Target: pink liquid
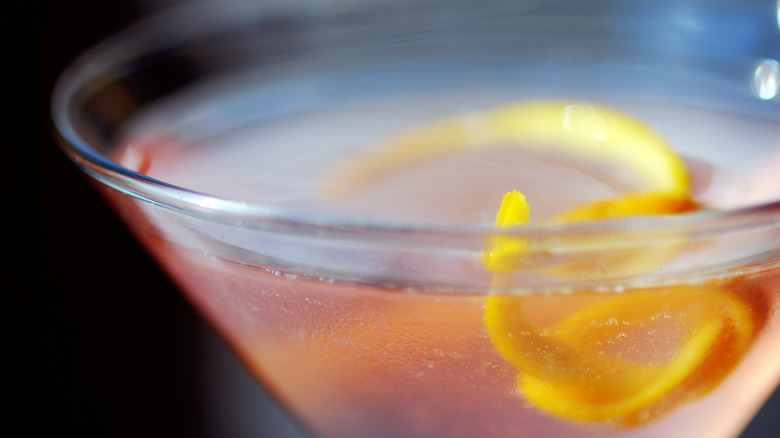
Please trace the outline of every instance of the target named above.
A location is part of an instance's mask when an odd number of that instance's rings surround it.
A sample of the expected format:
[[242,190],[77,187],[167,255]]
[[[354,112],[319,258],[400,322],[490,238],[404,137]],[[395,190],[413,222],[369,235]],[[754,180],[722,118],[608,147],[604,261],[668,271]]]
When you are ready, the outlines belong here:
[[412,294],[370,287],[342,286],[281,276],[218,261],[172,247],[148,237],[143,240],[180,285],[195,306],[233,348],[253,374],[309,427],[325,436],[529,436],[736,436],[775,386],[779,376],[780,320],[776,311],[780,298],[780,269],[774,267],[743,277],[725,280],[729,288],[743,291],[762,321],[759,335],[751,344],[751,350],[721,385],[704,397],[678,407],[655,421],[622,431],[607,424],[587,424],[558,419],[530,405],[516,393],[516,370],[500,356],[484,331],[484,295],[452,296],[420,293]]
[[[434,290],[413,290],[320,277],[307,278],[306,273],[278,271],[278,267],[223,258],[187,239],[188,234],[171,235],[171,227],[154,207],[107,193],[116,202],[138,237],[177,282],[190,301],[239,356],[247,367],[307,428],[325,437],[372,436],[402,437],[685,436],[730,437],[738,434],[780,379],[780,314],[780,265],[777,258],[680,286],[689,291],[706,286],[728,291],[744,306],[753,326],[744,354],[727,349],[709,352],[715,356],[697,372],[706,374],[723,362],[722,376],[685,394],[662,396],[662,402],[637,414],[639,419],[629,424],[618,421],[581,421],[550,413],[524,398],[518,388],[518,369],[497,349],[485,326],[486,293],[444,293]],[[420,170],[412,168],[398,178],[355,195],[350,201],[317,207],[384,216],[394,213],[423,221],[454,216],[456,222],[483,222],[493,220],[499,193],[514,183],[489,170],[515,159],[500,151],[468,169],[470,174],[462,190],[449,190],[465,177],[450,170],[474,162],[473,157],[454,156]],[[132,142],[122,153],[123,164],[160,179],[192,187],[207,188],[216,181],[216,194],[246,200],[275,195],[272,184],[252,180],[252,173],[225,172],[225,162],[215,166],[214,156],[199,157],[177,141],[157,138]],[[553,184],[527,185],[542,218],[585,198],[599,198],[621,192],[621,186],[570,167],[540,171],[546,164],[521,159],[511,167],[526,168],[536,182],[541,175],[553,180],[579,181],[565,188]],[[643,346],[642,356],[672,356],[678,342],[672,329],[660,324],[658,337],[628,333],[628,342]],[[561,318],[589,294],[561,291],[537,300],[539,313],[558,312]],[[476,261],[473,266],[455,265],[442,268],[454,277],[486,276]],[[690,259],[730,253],[736,244],[728,241],[701,252],[691,251]],[[710,180],[711,175],[694,174],[703,197],[712,196]],[[417,270],[433,269],[429,262],[399,258],[394,263],[418,263]],[[630,289],[601,293],[605,298],[634,292]],[[402,196],[418,186],[419,198]],[[680,315],[672,315],[673,324],[687,321]],[[626,317],[619,312],[613,315],[618,324]],[[741,238],[742,247],[752,243]]]

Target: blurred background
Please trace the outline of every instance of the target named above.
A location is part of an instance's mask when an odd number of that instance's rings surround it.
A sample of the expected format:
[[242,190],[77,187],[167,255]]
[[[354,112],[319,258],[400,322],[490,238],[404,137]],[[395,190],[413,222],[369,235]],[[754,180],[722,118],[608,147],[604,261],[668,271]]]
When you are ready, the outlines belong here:
[[[237,363],[132,238],[75,167],[54,144],[49,123],[48,102],[53,83],[66,64],[85,49],[144,15],[176,5],[183,0],[77,0],[36,3],[43,9],[36,17],[41,20],[39,120],[41,124],[41,209],[43,258],[37,259],[43,268],[36,272],[44,287],[22,291],[26,312],[12,316],[13,329],[8,332],[13,341],[15,371],[8,376],[12,390],[11,407],[2,416],[12,436],[39,436],[69,432],[88,437],[162,436],[246,438],[253,437],[302,437]],[[776,393],[742,438],[775,438],[780,432],[780,393]]]

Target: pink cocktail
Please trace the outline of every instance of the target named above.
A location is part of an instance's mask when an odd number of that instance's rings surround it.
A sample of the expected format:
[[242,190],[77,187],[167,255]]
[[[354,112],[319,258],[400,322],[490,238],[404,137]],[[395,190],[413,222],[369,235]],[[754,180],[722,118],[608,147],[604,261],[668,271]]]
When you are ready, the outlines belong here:
[[[464,437],[567,436],[598,437],[737,436],[780,381],[780,125],[778,43],[735,38],[720,41],[680,23],[716,23],[724,10],[745,13],[740,3],[680,10],[664,4],[650,10],[641,2],[598,2],[574,14],[569,3],[444,4],[425,0],[402,5],[350,2],[328,5],[292,2],[262,5],[238,3],[218,10],[186,9],[145,22],[86,54],[65,74],[54,97],[54,116],[63,148],[86,173],[192,305],[262,384],[312,436]],[[496,218],[504,193],[522,190],[531,209],[528,223],[504,228]],[[748,11],[756,21],[750,32],[777,32],[776,7]],[[652,31],[663,28],[686,44],[670,44]]]

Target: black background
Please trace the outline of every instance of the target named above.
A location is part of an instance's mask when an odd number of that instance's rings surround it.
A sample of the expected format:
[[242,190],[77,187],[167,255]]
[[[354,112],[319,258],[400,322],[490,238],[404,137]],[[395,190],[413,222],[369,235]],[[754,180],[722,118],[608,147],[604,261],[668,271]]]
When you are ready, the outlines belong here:
[[[9,408],[4,409],[3,420],[12,436],[43,436],[73,432],[81,436],[123,437],[156,436],[245,438],[251,436],[281,437],[293,434],[279,418],[260,390],[255,388],[157,267],[151,261],[52,140],[47,107],[52,84],[65,65],[81,51],[152,10],[163,8],[176,1],[158,2],[77,0],[72,2],[36,3],[43,10],[35,12],[41,36],[39,114],[41,143],[39,169],[42,186],[38,219],[42,221],[41,251],[20,266],[28,267],[31,261],[32,285],[41,284],[39,288],[17,290],[24,307],[9,306],[11,326],[6,332],[14,351],[9,361],[15,369],[6,376],[12,389]],[[742,437],[775,437],[780,435],[780,398],[777,393]]]
[[39,269],[32,270],[43,279],[42,292],[30,297],[37,339],[27,345],[33,352],[35,374],[27,381],[33,398],[18,418],[22,435],[39,436],[53,432],[73,432],[82,436],[199,436],[203,408],[199,405],[197,357],[200,328],[199,322],[167,280],[124,229],[113,213],[106,207],[87,180],[54,144],[48,116],[48,101],[53,83],[60,71],[81,51],[130,22],[145,10],[141,6],[127,1],[79,1],[48,2],[39,16],[45,17],[42,26],[40,109],[42,153],[42,183],[41,216],[44,231]]

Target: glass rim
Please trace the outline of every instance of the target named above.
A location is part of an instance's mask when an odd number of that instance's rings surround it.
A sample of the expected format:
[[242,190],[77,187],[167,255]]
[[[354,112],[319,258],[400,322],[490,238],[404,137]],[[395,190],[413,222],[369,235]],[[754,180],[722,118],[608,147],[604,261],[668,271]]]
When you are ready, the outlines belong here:
[[161,14],[146,18],[111,36],[81,54],[62,72],[56,83],[50,100],[53,134],[58,144],[83,172],[105,185],[137,198],[210,221],[266,230],[283,231],[298,234],[316,234],[328,229],[331,236],[370,235],[417,240],[454,241],[478,241],[484,244],[485,235],[510,235],[538,241],[556,240],[582,236],[594,237],[619,235],[635,243],[649,241],[667,233],[678,234],[684,231],[687,238],[706,238],[744,230],[780,227],[780,199],[729,210],[701,210],[690,213],[665,216],[636,216],[624,218],[582,222],[546,224],[508,229],[497,229],[491,224],[449,224],[438,222],[404,221],[311,212],[304,209],[283,208],[208,195],[146,176],[116,163],[94,149],[87,140],[78,134],[68,113],[69,105],[82,86],[97,74],[108,64],[128,59],[127,55],[121,58],[112,55],[112,49],[127,44],[126,39],[137,37],[156,23],[176,16],[181,10],[209,6],[197,3],[176,7]]

